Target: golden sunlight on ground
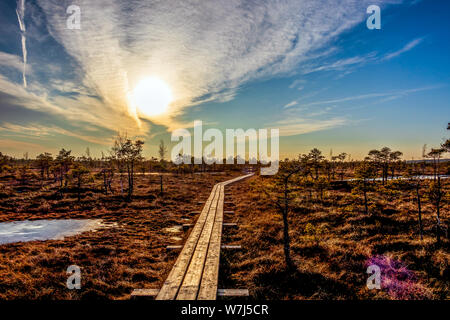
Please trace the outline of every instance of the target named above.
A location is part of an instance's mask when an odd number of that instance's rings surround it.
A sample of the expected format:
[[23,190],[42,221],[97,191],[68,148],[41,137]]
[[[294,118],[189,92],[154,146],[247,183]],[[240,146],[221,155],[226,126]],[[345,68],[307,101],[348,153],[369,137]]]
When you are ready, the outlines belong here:
[[154,77],[148,77],[141,80],[132,92],[132,100],[137,109],[139,114],[145,116],[154,116],[159,115],[167,111],[168,106],[173,100],[172,92],[170,88],[167,83],[158,78]]

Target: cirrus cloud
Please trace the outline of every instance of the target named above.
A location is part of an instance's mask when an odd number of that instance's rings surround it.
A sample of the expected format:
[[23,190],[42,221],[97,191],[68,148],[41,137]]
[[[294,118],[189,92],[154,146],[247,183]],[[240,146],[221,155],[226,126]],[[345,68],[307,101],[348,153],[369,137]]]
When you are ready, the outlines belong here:
[[[370,4],[381,4],[396,3],[400,1],[348,0],[338,3],[334,0],[226,1],[152,1],[70,0],[38,0],[39,4],[46,16],[50,33],[79,64],[83,85],[95,91],[104,105],[95,115],[99,122],[110,121],[113,116],[135,120],[135,126],[141,131],[148,130],[147,122],[140,121],[128,98],[131,90],[144,76],[156,76],[170,84],[176,98],[168,116],[151,120],[163,123],[171,130],[178,124],[177,120],[190,106],[213,100],[224,101],[232,99],[241,85],[253,80],[282,75],[293,71],[296,66],[328,50],[326,45],[334,38],[362,21],[365,17],[365,9]],[[81,7],[81,30],[71,30],[66,27],[67,14],[65,9],[73,3]],[[71,102],[70,108],[86,109]]]

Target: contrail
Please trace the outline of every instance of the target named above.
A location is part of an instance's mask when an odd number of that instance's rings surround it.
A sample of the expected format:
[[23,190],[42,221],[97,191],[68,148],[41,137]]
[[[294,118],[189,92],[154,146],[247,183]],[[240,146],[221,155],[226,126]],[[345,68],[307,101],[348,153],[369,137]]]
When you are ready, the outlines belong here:
[[16,13],[18,18],[19,26],[21,33],[22,52],[23,54],[23,82],[25,89],[27,86],[26,75],[27,53],[26,42],[26,38],[25,34],[26,30],[24,21],[25,11],[25,0],[18,0],[17,2],[17,6]]

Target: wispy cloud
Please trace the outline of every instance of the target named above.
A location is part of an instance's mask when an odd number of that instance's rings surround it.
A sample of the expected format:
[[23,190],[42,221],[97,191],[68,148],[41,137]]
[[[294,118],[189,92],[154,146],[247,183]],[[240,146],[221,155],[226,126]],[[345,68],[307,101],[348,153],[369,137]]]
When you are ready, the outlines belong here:
[[302,73],[305,74],[322,71],[341,71],[345,70],[366,64],[369,62],[376,60],[376,53],[372,52],[364,56],[358,56],[340,59],[336,61],[329,63],[324,64],[317,66],[318,65],[310,66],[304,66]]
[[288,73],[299,64],[305,62],[318,50],[325,48],[335,37],[365,19],[365,9],[368,4],[391,2],[370,0],[358,1],[347,0],[337,3],[331,0],[300,1],[296,0],[251,2],[245,1],[226,1],[216,0],[204,2],[188,0],[181,3],[172,1],[123,1],[99,0],[93,1],[81,0],[77,2],[82,11],[81,30],[67,30],[66,25],[66,9],[72,0],[38,0],[39,4],[45,12],[51,34],[79,64],[85,74],[84,85],[94,89],[103,102],[114,112],[135,116],[135,110],[131,110],[127,98],[130,91],[142,77],[154,75],[170,84],[176,98],[171,107],[171,117],[164,123],[171,128],[175,117],[183,113],[187,107],[211,100],[224,101],[232,99],[239,87],[250,80]]
[[80,133],[76,131],[71,131],[55,126],[46,126],[39,124],[28,124],[26,125],[10,123],[4,123],[0,125],[0,132],[8,133],[9,131],[14,137],[21,136],[25,136],[28,138],[32,138],[39,139],[46,136],[62,135],[72,137],[74,137],[83,141],[92,143],[104,146],[107,145],[111,145],[114,139],[101,139],[91,136]]
[[387,92],[381,92],[364,94],[349,96],[341,98],[332,99],[316,101],[300,105],[302,107],[307,107],[321,105],[335,104],[345,102],[368,99],[377,98],[398,98],[406,96],[413,93],[430,90],[437,89],[444,85],[434,85],[432,86],[428,86],[409,89],[389,91]]
[[17,7],[16,12],[21,33],[21,40],[23,59],[23,70],[22,74],[23,80],[23,84],[26,89],[27,86],[26,71],[27,61],[27,57],[26,36],[26,28],[24,19],[25,17],[25,0],[17,0]]
[[[419,92],[442,88],[444,85],[429,86],[409,89],[397,90],[386,92],[381,92],[362,94],[332,99],[315,101],[307,103],[301,103],[300,99],[294,100],[284,106],[282,114],[280,115],[281,119],[270,124],[270,126],[280,128],[280,136],[287,136],[300,134],[329,129],[342,126],[351,122],[343,116],[337,116],[332,113],[333,110],[345,103],[362,100],[374,100],[372,104],[381,103],[401,98]],[[351,120],[353,122],[358,120]]]
[[266,125],[269,127],[278,128],[280,131],[280,136],[289,136],[303,134],[330,129],[346,125],[351,121],[346,116],[341,113],[337,114],[333,112],[334,106],[309,107],[304,105],[300,105],[298,101],[293,101],[284,107],[277,120],[271,122]]
[[330,62],[326,61],[314,61],[301,66],[301,73],[305,75],[310,73],[332,71],[341,71],[343,72],[339,77],[343,76],[354,71],[355,69],[371,63],[382,62],[390,60],[401,55],[402,54],[411,50],[420,44],[424,39],[423,37],[412,40],[397,51],[385,54],[380,54],[376,52],[371,52],[364,55],[359,55],[351,57],[347,57]]
[[22,72],[23,70],[23,62],[22,62],[20,57],[19,56],[3,52],[0,51],[0,65],[3,66],[10,67],[18,70]]
[[307,81],[303,79],[296,79],[298,80],[294,80],[289,87],[291,89],[296,88],[300,90],[303,89],[302,83],[303,84]]
[[38,152],[42,150],[43,146],[38,143],[33,143],[29,142],[19,141],[16,139],[0,139],[0,145],[2,146],[2,150],[7,152],[10,153],[22,154],[22,152],[27,151],[31,151]]
[[298,103],[299,102],[295,100],[293,101],[292,101],[285,105],[283,108],[289,108],[297,105]]
[[416,39],[415,39],[406,44],[405,46],[398,50],[394,52],[390,53],[385,56],[384,56],[382,60],[390,60],[401,55],[402,54],[411,50],[421,43],[424,39],[425,38],[418,38]]
[[[0,75],[0,94],[7,97],[2,101],[2,105],[14,108],[24,108],[62,118],[72,124],[78,124],[82,123],[100,127],[108,130],[114,132],[125,129],[130,136],[138,135],[140,131],[136,128],[136,124],[133,119],[128,116],[126,112],[121,112],[113,109],[102,101],[95,97],[89,95],[82,86],[77,88],[74,84],[59,81],[50,84],[49,89],[40,87],[36,88],[32,82],[26,89],[22,86],[15,83]],[[70,93],[75,89],[79,94],[75,99],[68,95],[62,95],[50,96],[49,91],[56,88],[63,93]],[[148,129],[148,125],[142,124],[144,128]]]
[[271,123],[269,127],[279,128],[280,132],[280,136],[290,136],[309,133],[319,131],[325,130],[342,126],[348,123],[348,120],[342,117],[335,117],[328,119],[318,119],[306,118],[297,116]]

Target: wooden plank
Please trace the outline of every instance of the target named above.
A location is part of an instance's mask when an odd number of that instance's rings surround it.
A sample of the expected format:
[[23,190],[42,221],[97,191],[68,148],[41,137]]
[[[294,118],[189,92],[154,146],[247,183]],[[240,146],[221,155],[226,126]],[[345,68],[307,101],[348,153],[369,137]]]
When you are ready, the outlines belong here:
[[157,296],[160,290],[158,289],[134,289],[132,293],[131,292],[131,297],[153,297]]
[[216,300],[218,281],[220,258],[220,253],[222,232],[223,216],[224,185],[220,184],[219,197],[219,201],[216,212],[213,231],[211,236],[210,243],[204,268],[197,300]]
[[[249,296],[249,290],[247,289],[218,289],[217,292],[216,296],[227,297],[238,297]],[[161,289],[134,289],[131,295],[132,298],[149,297],[153,297],[157,296],[160,290]]]
[[221,240],[223,224],[225,185],[238,181],[247,177],[240,177],[221,183],[220,184],[220,192],[219,203],[217,209],[214,228],[214,231],[211,237],[211,241],[209,249],[208,248],[207,258],[203,272],[199,293],[197,299],[200,300],[215,300],[217,297],[217,292],[220,258],[220,249],[224,247],[221,244]]
[[[220,248],[226,250],[235,250],[243,248],[240,246],[242,245],[221,245]],[[165,249],[170,250],[179,250],[183,248],[183,246],[181,245],[169,245],[165,247],[167,248]]]
[[156,298],[158,300],[173,300],[175,299],[183,280],[195,250],[206,220],[212,202],[218,187],[215,185],[202,211],[181,252]]
[[237,227],[238,226],[237,223],[223,223],[223,226],[226,227]]
[[200,236],[196,249],[192,257],[192,260],[189,266],[182,284],[176,299],[179,300],[194,300],[197,298],[199,286],[201,281],[206,258],[209,245],[214,226],[215,218],[217,211],[217,206],[219,201],[221,184],[218,184],[213,201],[210,207],[206,222],[203,230]]
[[217,294],[218,296],[225,297],[240,297],[249,296],[249,290],[247,289],[218,289]]
[[238,181],[242,180],[254,175],[254,173],[252,173],[242,176],[240,176],[236,178],[223,182],[221,183],[225,186],[229,184],[231,184]]
[[183,248],[183,246],[181,245],[168,245],[167,247],[166,245],[166,250],[178,250]]
[[236,250],[240,250],[242,248],[241,245],[222,245],[221,248],[222,249]]
[[[221,235],[223,223],[224,187],[229,184],[246,178],[254,174],[249,174],[244,176],[238,177],[215,185],[206,203],[183,248],[174,265],[156,298],[158,300],[168,300],[177,299],[181,300],[205,299],[215,299],[217,295],[218,272],[221,246]],[[231,248],[236,248],[239,246],[228,246]],[[216,289],[211,291],[211,287]]]

